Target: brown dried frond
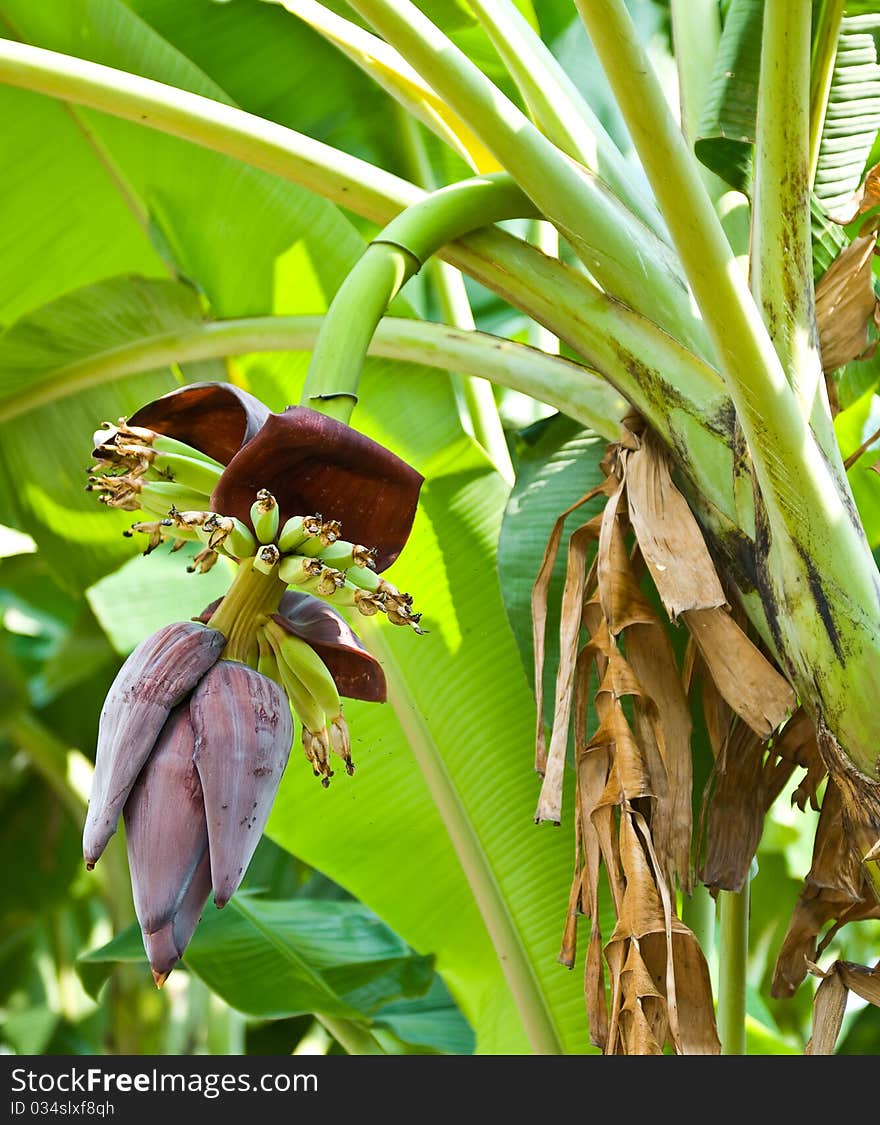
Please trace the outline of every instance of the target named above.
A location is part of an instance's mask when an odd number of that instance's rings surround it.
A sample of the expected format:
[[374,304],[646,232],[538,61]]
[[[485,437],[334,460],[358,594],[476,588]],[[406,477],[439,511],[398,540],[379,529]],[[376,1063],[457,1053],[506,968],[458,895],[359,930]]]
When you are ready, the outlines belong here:
[[[645,569],[665,587],[660,598],[673,615],[696,608],[726,607],[726,599],[698,527],[672,481],[660,445],[630,418],[617,445],[606,450],[605,511],[572,534],[569,544],[560,638],[561,650],[553,728],[536,819],[559,819],[568,732],[573,718],[576,774],[576,842],[574,870],[559,960],[569,966],[575,964],[578,912],[592,919],[586,960],[585,999],[592,1041],[609,1053],[656,1053],[669,1043],[677,1053],[715,1053],[717,1044],[708,971],[696,938],[676,915],[673,888],[691,889],[691,718],[684,684],[665,623],[641,588]],[[618,925],[605,950],[611,989],[610,1014],[606,1002],[598,916],[600,866],[604,864]],[[542,569],[536,635],[546,627],[546,577],[562,539],[557,522]],[[698,557],[693,569],[664,579],[666,565],[682,570],[680,550]],[[640,496],[634,505],[629,494],[632,463]],[[646,544],[630,545],[636,519]],[[587,570],[588,547],[598,538],[594,564]],[[595,673],[593,713],[587,705]]]
[[869,326],[877,312],[877,301],[873,286],[872,260],[876,250],[879,220],[873,219],[864,224],[858,236],[840,252],[816,285],[816,311],[823,369],[827,374],[853,360],[871,357],[877,344],[869,344]]
[[872,968],[850,962],[837,960],[825,972],[812,963],[808,966],[812,973],[822,978],[813,1001],[813,1031],[805,1049],[807,1055],[832,1055],[840,1032],[849,992],[854,992],[869,1003],[880,1007],[880,963]]
[[707,825],[702,844],[704,855],[700,876],[703,883],[713,890],[740,891],[745,883],[762,834],[765,816],[793,772],[794,762],[778,758],[762,739],[743,722],[735,721],[716,759],[706,798]]
[[687,502],[673,482],[666,452],[652,432],[644,432],[640,446],[626,458],[626,493],[630,520],[643,557],[665,609],[673,622],[684,611],[726,606],[727,599],[699,526]]
[[826,768],[818,748],[815,726],[811,718],[801,706],[784,726],[780,736],[774,740],[773,748],[779,758],[807,771],[792,795],[792,802],[804,812],[808,802],[812,809],[819,811],[818,789],[826,774]]
[[[599,534],[600,517],[595,517],[573,532],[569,541],[560,626],[560,647],[556,681],[553,724],[549,748],[544,755],[542,784],[535,816],[536,823],[548,820],[558,824],[561,819],[562,793],[566,751],[567,750],[574,682],[585,590],[587,586],[587,557],[591,544],[595,542]],[[543,670],[539,673],[536,659],[536,681]],[[540,750],[536,757],[536,765],[540,756]],[[539,729],[543,732],[540,716]]]
[[589,491],[560,515],[555,522],[536,578],[532,588],[531,603],[535,673],[535,691],[537,706],[537,725],[535,770],[543,776],[546,767],[547,753],[543,717],[543,676],[546,651],[545,644],[549,589],[566,519],[570,515],[596,496],[606,490],[608,482],[606,481]]
[[649,838],[634,811],[626,809],[621,812],[620,831],[621,860],[626,875],[626,889],[616,928],[605,950],[612,982],[612,1008],[606,1052],[610,1054],[659,1053],[667,1041],[680,1054],[717,1054],[720,1050],[714,1020],[711,990],[706,962],[693,934],[674,914],[667,895],[661,894],[662,882],[645,846]]
[[690,633],[699,649],[704,663],[720,694],[733,710],[760,736],[766,739],[794,712],[797,698],[792,688],[743,631],[730,614],[722,609],[688,610],[683,616]]
[[[880,918],[880,906],[858,851],[854,847],[848,828],[843,794],[835,779],[828,777],[814,842],[812,864],[777,958],[771,992],[774,997],[792,996],[807,975],[809,963],[814,962],[836,932],[847,922],[868,918]],[[826,924],[832,920],[836,923],[818,945],[816,940]]]

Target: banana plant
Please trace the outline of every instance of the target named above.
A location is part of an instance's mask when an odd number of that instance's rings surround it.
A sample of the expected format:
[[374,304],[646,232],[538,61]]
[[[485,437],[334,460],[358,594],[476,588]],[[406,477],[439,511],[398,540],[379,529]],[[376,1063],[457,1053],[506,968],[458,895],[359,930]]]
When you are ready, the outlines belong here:
[[[397,103],[408,168],[376,151],[372,162],[235,103],[213,82],[154,59],[114,57],[112,37],[80,38],[14,0],[1,0],[0,82],[63,102],[108,161],[136,218],[203,293],[193,296],[182,281],[78,276],[79,292],[50,292],[6,333],[0,423],[6,428],[117,384],[127,388],[124,420],[94,450],[101,470],[89,485],[110,508],[142,512],[151,551],[167,540],[199,539],[206,548],[195,568],[208,571],[219,553],[239,566],[228,594],[195,627],[210,660],[174,692],[164,683],[136,768],[105,797],[119,759],[118,729],[138,718],[111,710],[94,799],[104,847],[125,805],[133,873],[150,850],[144,794],[196,760],[209,824],[189,848],[201,867],[140,883],[139,915],[158,914],[174,946],[151,957],[158,982],[184,952],[198,914],[166,906],[182,885],[226,902],[254,851],[237,838],[212,839],[210,805],[234,785],[210,759],[204,687],[228,662],[248,665],[290,700],[314,772],[329,781],[328,748],[350,766],[352,746],[338,695],[378,702],[372,664],[383,664],[388,696],[482,921],[518,1025],[515,1049],[546,1053],[599,1047],[608,1053],[730,1053],[744,1050],[744,934],[750,873],[765,814],[797,767],[807,769],[794,800],[821,808],[813,862],[776,966],[775,996],[794,993],[825,946],[821,928],[880,913],[880,724],[876,704],[880,650],[880,576],[840,446],[839,368],[867,358],[873,311],[870,167],[876,124],[845,177],[833,155],[841,103],[830,95],[853,40],[877,14],[864,4],[733,1],[670,2],[679,103],[674,105],[624,0],[577,0],[562,22],[588,38],[637,160],[627,158],[540,30],[563,6],[470,0],[462,31],[457,5],[419,6],[407,0],[352,0],[347,16],[311,0],[256,7],[253,27],[295,27],[348,58],[351,70]],[[574,876],[567,891],[562,847],[530,860],[533,875],[553,857],[555,908],[565,921],[560,962],[574,965],[580,920],[589,919],[585,1026],[571,1015],[574,989],[549,982],[547,924],[528,912],[535,887],[517,883],[498,834],[529,832],[475,786],[468,748],[452,746],[439,714],[420,704],[401,644],[423,630],[407,595],[378,575],[400,558],[410,586],[453,550],[421,530],[405,549],[425,468],[424,511],[450,469],[442,449],[414,468],[377,443],[401,450],[425,423],[416,373],[378,391],[370,369],[374,356],[453,372],[464,474],[488,460],[500,485],[467,526],[495,539],[512,469],[496,402],[527,399],[559,412],[605,440],[584,457],[584,479],[595,479],[562,507],[530,584],[540,785],[534,820],[573,825]],[[140,210],[141,162],[131,152],[131,125],[161,134],[176,152],[296,186],[299,207],[358,249],[337,273],[324,317],[250,307],[226,278],[209,289],[204,250],[159,197]],[[356,694],[284,607],[288,585],[367,618],[362,637],[345,641],[370,682]],[[551,351],[476,329],[462,274],[481,284],[508,318],[521,315],[560,343]],[[279,388],[290,407],[273,412],[235,384],[272,387],[252,357],[305,350],[312,358]],[[492,1001],[451,946],[446,977],[492,1050]],[[720,995],[715,1015],[706,937],[695,916],[705,886],[721,910]],[[432,292],[448,324],[419,319],[401,291],[414,275],[442,261]],[[361,874],[354,888],[419,949],[431,937]],[[695,744],[702,738],[713,757],[698,848],[692,833]],[[67,327],[104,296],[128,308],[88,341]],[[551,577],[567,527],[558,644],[547,657]],[[17,514],[38,541],[64,524],[26,493]],[[488,709],[534,704],[522,676],[502,674]],[[170,380],[136,398],[133,382],[175,363],[188,386],[164,396]],[[167,662],[141,647],[120,672],[119,691]],[[857,347],[833,351],[831,323],[852,312]],[[481,605],[443,638],[452,647],[481,623]],[[308,833],[277,827],[275,837],[305,855]],[[729,114],[745,104],[754,108],[731,145]],[[861,317],[838,293],[858,277]],[[455,587],[439,603],[459,613],[467,591]],[[368,618],[378,611],[407,630],[377,630]],[[368,245],[347,225],[330,203],[354,213]],[[89,578],[120,561],[107,546]],[[262,829],[275,790],[256,795]],[[258,682],[235,691],[254,712]],[[209,642],[219,632],[228,644],[220,664]],[[273,746],[273,772],[283,772],[287,751]],[[829,243],[838,273],[818,269]],[[730,82],[751,75],[752,100]],[[555,696],[544,714],[545,669]],[[836,1039],[818,1028],[812,1049]],[[451,684],[446,708],[468,691]],[[568,516],[590,514],[571,534]],[[466,584],[467,566],[445,562]],[[489,770],[505,755],[494,742]]]

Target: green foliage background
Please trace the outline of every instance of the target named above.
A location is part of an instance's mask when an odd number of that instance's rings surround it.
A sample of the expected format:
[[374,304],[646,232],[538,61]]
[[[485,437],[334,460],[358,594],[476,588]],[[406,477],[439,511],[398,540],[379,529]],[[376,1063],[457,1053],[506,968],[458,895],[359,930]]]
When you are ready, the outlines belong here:
[[[184,555],[143,557],[121,533],[131,519],[99,507],[83,491],[92,431],[181,382],[231,378],[278,409],[298,398],[308,356],[291,352],[194,363],[124,378],[60,397],[39,382],[44,374],[128,342],[211,317],[322,313],[374,229],[304,189],[180,140],[99,113],[0,85],[0,216],[0,409],[27,390],[33,407],[0,423],[0,830],[7,865],[0,907],[0,1046],[24,1054],[341,1051],[331,1026],[366,1026],[388,1052],[524,1053],[529,1045],[481,910],[489,897],[502,903],[511,953],[531,967],[534,988],[562,1052],[588,1053],[580,975],[556,964],[574,849],[572,827],[535,828],[534,727],[528,591],[556,513],[593,484],[605,443],[519,395],[498,395],[519,477],[512,491],[465,430],[451,380],[443,371],[370,359],[354,423],[414,465],[428,479],[412,540],[390,577],[424,608],[428,637],[366,630],[398,686],[395,706],[349,706],[358,773],[322,791],[295,754],[243,893],[222,913],[209,908],[184,962],[161,994],[155,994],[134,924],[122,840],[117,836],[95,874],[83,870],[78,835],[101,701],[123,658],[148,630],[194,614],[223,591],[229,574],[187,575]],[[404,176],[410,176],[398,111],[387,95],[301,22],[263,0],[0,0],[0,35],[141,74],[242,107]],[[809,1031],[809,987],[785,1005],[763,1002],[775,953],[810,858],[783,800],[762,844],[753,892],[749,1049],[763,1053],[800,1053]],[[520,3],[624,149],[629,142],[569,0]],[[463,2],[434,0],[421,6],[515,98],[497,55]],[[841,443],[855,446],[876,417],[877,368],[846,375]],[[478,326],[515,339],[534,340],[535,326],[494,296],[468,283]],[[668,73],[669,32],[665,8],[645,1],[632,6],[656,56]],[[840,1050],[861,1053],[880,1037],[876,1010],[852,1010]],[[440,316],[430,278],[419,277],[394,308],[398,315]],[[856,494],[874,546],[880,543],[880,509],[865,469]],[[428,136],[423,140],[441,180],[464,177],[466,167]],[[450,837],[449,810],[463,831]]]

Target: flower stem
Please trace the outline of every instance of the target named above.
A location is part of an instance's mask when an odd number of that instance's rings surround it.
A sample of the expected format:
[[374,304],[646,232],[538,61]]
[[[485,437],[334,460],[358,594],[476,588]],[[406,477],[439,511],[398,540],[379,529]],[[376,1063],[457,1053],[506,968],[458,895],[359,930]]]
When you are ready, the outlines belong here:
[[744,1055],[746,1051],[746,976],[748,949],[749,911],[750,887],[748,878],[740,892],[720,891],[718,897],[720,923],[719,932],[719,973],[718,1030],[723,1055]]
[[400,214],[379,233],[347,276],[330,305],[316,343],[300,402],[346,423],[356,403],[360,374],[372,337],[386,308],[401,287],[440,247],[473,230],[504,219],[535,215],[534,207],[511,178],[502,173],[467,180],[438,190]]
[[257,621],[259,616],[276,612],[286,586],[275,573],[265,574],[253,568],[253,558],[241,560],[231,587],[208,622],[208,626],[227,635],[227,642],[223,652],[223,659],[238,661],[255,668],[258,660]]
[[[511,458],[492,387],[484,377],[450,371],[450,376],[458,401],[463,424],[482,447],[503,477],[512,485],[514,476]],[[463,277],[458,270],[434,256],[429,264],[429,272],[444,321],[457,328],[472,332],[476,327]],[[418,123],[406,112],[399,110],[400,134],[410,174],[419,185],[429,190],[435,190],[438,186],[432,170],[428,153]]]

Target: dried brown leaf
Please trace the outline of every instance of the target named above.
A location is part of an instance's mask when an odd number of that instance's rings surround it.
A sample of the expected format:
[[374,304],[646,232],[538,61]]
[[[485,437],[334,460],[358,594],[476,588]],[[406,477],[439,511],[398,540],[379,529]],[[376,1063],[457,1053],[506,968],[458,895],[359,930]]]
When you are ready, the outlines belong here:
[[818,788],[826,774],[826,768],[818,749],[815,726],[811,717],[800,707],[785,725],[779,737],[775,740],[773,748],[778,757],[806,770],[806,775],[800,782],[792,795],[792,802],[804,811],[808,802],[815,811],[819,810]]
[[835,961],[825,973],[811,962],[808,967],[814,974],[822,977],[813,1000],[813,1031],[804,1051],[808,1055],[833,1055],[841,1027],[849,992],[853,991],[870,1004],[880,1007],[880,965],[873,968],[846,961]]
[[834,260],[816,286],[816,311],[823,368],[827,374],[851,361],[864,356],[869,346],[868,326],[874,315],[877,302],[873,287],[872,261],[877,241],[877,221],[865,224],[862,231]]
[[605,985],[605,978],[601,936],[597,922],[593,921],[585,964],[584,993],[591,1044],[605,1050],[608,1042],[608,1014]]
[[531,607],[535,672],[535,693],[537,705],[536,757],[535,764],[536,772],[543,775],[546,764],[546,738],[543,719],[543,676],[546,652],[546,629],[549,589],[566,519],[571,514],[601,492],[606,491],[607,481],[589,491],[560,515],[555,522],[531,593]]
[[840,961],[836,964],[847,988],[872,1005],[880,1007],[880,964],[870,967],[846,961]]
[[586,581],[586,560],[589,547],[596,539],[599,527],[598,519],[593,519],[580,527],[570,536],[561,612],[559,661],[557,671],[554,716],[550,745],[547,751],[542,784],[535,816],[535,822],[550,821],[557,824],[561,822],[562,791],[573,695]]
[[[834,918],[837,922],[834,932],[847,922],[870,917],[880,917],[880,907],[860,859],[846,830],[843,798],[836,782],[830,776],[823,799],[814,843],[812,864],[777,957],[771,991],[774,998],[792,996],[806,975],[809,962],[815,962],[819,953],[817,939],[824,926]],[[830,931],[822,942],[826,945],[831,935]]]
[[699,526],[687,502],[673,482],[670,474],[668,456],[657,438],[649,431],[642,435],[641,448],[629,454],[626,461],[626,481],[629,516],[641,552],[665,609],[673,621],[684,611],[726,606],[727,600]]
[[737,722],[715,762],[708,808],[708,826],[705,836],[701,881],[714,890],[740,891],[744,885],[763,830],[765,815],[794,770],[794,763],[777,759],[774,753],[768,753],[765,742],[743,723]]
[[[652,986],[651,995],[661,995],[665,1001],[669,1035],[677,1051],[686,1054],[718,1054],[719,1050],[708,970],[701,950],[692,932],[672,912],[668,894],[661,877],[658,885],[659,866],[653,856],[649,859],[632,822],[641,823],[642,841],[649,841],[644,823],[636,813],[632,818],[624,811],[621,816],[621,859],[626,875],[626,886],[617,924],[606,948],[606,957],[613,980],[615,972],[620,980],[615,1002],[622,1007],[631,997],[623,973],[630,947],[635,941]],[[623,1046],[630,1042],[639,1025],[626,1023],[621,1013],[619,1020]],[[653,1030],[657,1021],[648,1020],[642,1005],[641,1016]],[[647,995],[646,978],[638,977],[643,995]],[[617,1011],[612,1007],[612,1027],[618,1022]],[[642,1047],[649,1045],[647,1040],[641,1039]],[[630,1001],[628,1012],[636,1010]],[[613,1045],[620,1054],[620,1043]]]
[[686,611],[683,616],[691,635],[698,646],[704,662],[720,694],[733,710],[760,736],[768,738],[794,710],[797,699],[792,688],[736,623],[731,615],[720,608]]
[[639,587],[634,575],[625,542],[624,523],[627,519],[625,507],[626,487],[623,481],[615,492],[610,496],[603,514],[596,559],[599,600],[611,634],[615,636],[632,623],[653,620],[655,615]]
[[805,1055],[832,1055],[840,1032],[848,995],[848,990],[835,964],[824,976],[816,991],[813,1002],[812,1034],[805,1047]]
[[634,624],[626,632],[627,658],[639,683],[656,712],[657,722],[653,722],[646,707],[637,705],[635,711],[640,742],[648,748],[653,733],[662,766],[663,777],[648,759],[652,790],[658,799],[651,820],[651,831],[665,871],[677,874],[683,890],[690,892],[690,859],[692,824],[692,789],[691,724],[690,711],[670,640],[660,621],[650,624]]

